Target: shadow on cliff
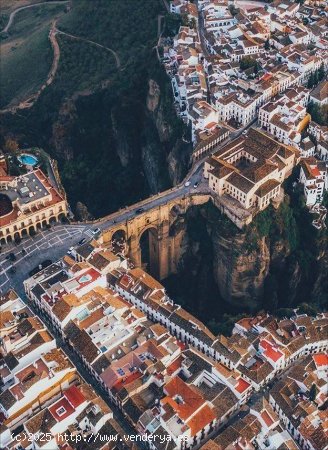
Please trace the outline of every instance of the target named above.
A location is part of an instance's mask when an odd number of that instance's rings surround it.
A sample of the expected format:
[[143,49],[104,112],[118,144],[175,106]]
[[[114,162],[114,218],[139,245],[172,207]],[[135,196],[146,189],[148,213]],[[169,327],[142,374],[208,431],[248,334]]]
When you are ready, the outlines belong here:
[[291,191],[277,211],[271,205],[267,210],[259,214],[252,224],[242,231],[238,229],[209,202],[205,205],[190,208],[184,218],[184,225],[179,227],[179,232],[184,233],[182,251],[177,273],[170,276],[164,283],[170,295],[187,309],[205,321],[214,332],[229,332],[236,319],[246,314],[253,314],[261,310],[281,315],[288,315],[292,309],[299,306],[313,312],[323,309],[327,303],[328,276],[327,230],[318,233],[311,224],[312,218],[304,206],[302,193],[297,189]]

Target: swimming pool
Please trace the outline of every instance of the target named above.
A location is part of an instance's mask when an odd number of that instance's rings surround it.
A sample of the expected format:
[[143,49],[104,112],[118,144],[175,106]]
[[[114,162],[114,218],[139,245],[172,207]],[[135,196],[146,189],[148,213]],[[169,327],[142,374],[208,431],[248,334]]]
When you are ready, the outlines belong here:
[[85,283],[91,281],[92,279],[91,275],[87,274],[85,275],[84,275],[80,278],[79,278],[78,282],[81,283]]
[[22,154],[16,158],[23,164],[29,166],[34,166],[38,163],[38,159],[34,156],[30,154]]

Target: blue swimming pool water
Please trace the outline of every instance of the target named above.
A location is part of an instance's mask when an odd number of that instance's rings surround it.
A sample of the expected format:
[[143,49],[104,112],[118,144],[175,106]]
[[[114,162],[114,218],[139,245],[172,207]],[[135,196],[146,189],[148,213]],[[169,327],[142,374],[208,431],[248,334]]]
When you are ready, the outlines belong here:
[[84,283],[89,281],[93,278],[88,274],[87,274],[85,275],[83,275],[79,280],[78,279],[79,283]]
[[34,156],[29,154],[20,154],[22,155],[18,156],[18,160],[23,164],[27,165],[32,166],[36,165],[38,163],[38,159]]

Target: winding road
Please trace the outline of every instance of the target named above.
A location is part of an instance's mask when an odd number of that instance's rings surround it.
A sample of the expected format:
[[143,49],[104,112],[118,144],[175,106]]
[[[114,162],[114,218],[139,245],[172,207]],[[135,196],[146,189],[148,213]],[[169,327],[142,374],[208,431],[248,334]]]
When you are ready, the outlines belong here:
[[8,32],[8,31],[12,24],[14,20],[16,14],[21,11],[27,9],[32,8],[38,6],[48,4],[46,5],[59,4],[64,4],[69,3],[69,0],[56,0],[58,1],[54,1],[48,2],[48,1],[36,3],[18,8],[15,10],[10,14],[8,22],[4,29],[3,28],[2,32]]

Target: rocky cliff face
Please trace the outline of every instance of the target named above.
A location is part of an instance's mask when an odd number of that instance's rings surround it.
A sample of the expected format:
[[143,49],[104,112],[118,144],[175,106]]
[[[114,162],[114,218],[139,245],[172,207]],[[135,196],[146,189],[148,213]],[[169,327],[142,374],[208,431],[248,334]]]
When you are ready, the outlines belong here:
[[[190,162],[192,147],[190,143],[184,142],[182,138],[183,128],[176,117],[172,102],[171,86],[167,86],[167,79],[161,86],[155,80],[149,79],[143,104],[129,100],[121,104],[114,102],[110,89],[92,93],[64,101],[51,128],[50,143],[50,150],[55,158],[59,158],[63,172],[63,181],[73,208],[78,201],[85,203],[93,216],[102,215],[138,200],[152,193],[156,193],[180,182],[187,172]],[[68,164],[73,167],[79,165],[75,162],[80,160],[82,165],[89,164],[95,166],[103,159],[102,167],[108,166],[107,175],[116,179],[104,184],[104,188],[117,192],[116,201],[111,201],[109,196],[106,204],[102,198],[102,207],[98,208],[88,195],[67,177],[71,177],[72,173],[65,170]],[[98,162],[92,161],[97,156]],[[106,172],[101,175],[106,178]]]
[[249,251],[245,248],[246,237],[245,233],[230,237],[221,235],[219,228],[215,228],[211,227],[211,238],[214,251],[213,266],[214,279],[219,287],[220,292],[224,300],[241,309],[256,309],[259,300],[263,294],[264,282],[269,270],[270,260],[270,252],[264,237],[260,239],[256,242],[256,248]]
[[[149,120],[150,129],[145,127],[146,146],[143,146],[144,162],[153,160],[157,152],[154,146],[159,146],[165,154],[165,164],[167,168],[169,180],[173,186],[181,181],[186,174],[191,161],[192,145],[188,142],[184,142],[182,132],[177,133],[167,113],[167,99],[163,91],[155,80],[150,78],[146,103],[147,109],[147,116]],[[160,173],[164,167],[157,167],[157,175],[156,179],[160,179]],[[152,139],[147,139],[148,134],[152,134]],[[154,161],[155,168],[158,161]],[[156,175],[156,170],[152,172]],[[169,91],[168,95],[172,95]]]
[[[328,284],[328,259],[326,246],[327,241],[326,237],[312,243],[313,254],[310,256],[301,238],[296,245],[293,240],[293,235],[300,232],[294,222],[290,220],[291,209],[286,202],[279,211],[272,211],[265,224],[275,228],[263,235],[263,223],[256,221],[244,231],[239,230],[226,218],[219,213],[211,203],[203,206],[191,208],[184,217],[180,218],[178,230],[172,231],[179,236],[180,246],[178,251],[180,259],[177,265],[177,273],[167,281],[171,295],[176,294],[184,305],[207,321],[214,317],[221,318],[223,312],[239,313],[248,311],[253,312],[262,308],[273,311],[282,308],[292,308],[304,302],[323,306],[327,300]],[[185,287],[185,293],[178,291],[174,292],[174,286],[180,284]],[[309,262],[304,259],[309,257]]]
[[152,61],[152,68],[147,78],[147,72],[143,73],[143,77],[136,76],[131,85],[123,88],[119,77],[111,83],[96,87],[92,90],[79,91],[68,97],[54,85],[50,86],[26,115],[6,117],[1,126],[4,135],[10,132],[19,142],[27,145],[43,147],[52,157],[58,160],[60,172],[71,208],[75,211],[78,202],[83,202],[92,217],[99,217],[179,183],[187,172],[191,160],[192,146],[183,136],[186,132],[184,125],[177,117],[173,105],[171,83],[157,61]]

